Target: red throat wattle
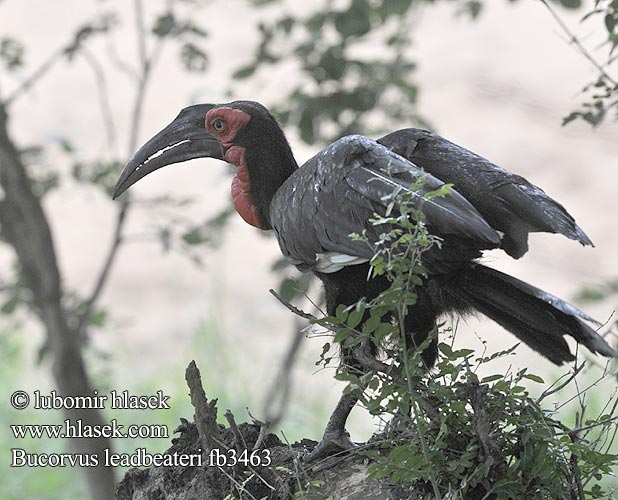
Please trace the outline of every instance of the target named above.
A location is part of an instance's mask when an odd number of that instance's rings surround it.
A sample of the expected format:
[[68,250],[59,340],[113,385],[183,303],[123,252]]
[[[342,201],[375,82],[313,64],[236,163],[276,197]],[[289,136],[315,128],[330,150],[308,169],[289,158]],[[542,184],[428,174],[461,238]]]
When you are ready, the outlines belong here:
[[[205,121],[206,128],[209,133],[218,139],[224,149],[224,159],[237,167],[236,173],[232,180],[231,193],[235,209],[243,219],[249,224],[260,229],[266,230],[270,229],[261,219],[251,197],[249,174],[245,158],[246,148],[232,145],[237,132],[245,126],[251,118],[248,114],[240,110],[227,107],[214,108],[206,114]],[[224,119],[228,127],[220,133],[213,129],[212,122],[218,118]]]
[[237,165],[236,173],[232,179],[231,190],[232,197],[235,209],[243,219],[249,224],[260,229],[266,230],[270,228],[262,222],[257,210],[251,198],[249,175],[245,160],[245,148],[238,146],[231,146],[227,151],[224,156],[227,162]]

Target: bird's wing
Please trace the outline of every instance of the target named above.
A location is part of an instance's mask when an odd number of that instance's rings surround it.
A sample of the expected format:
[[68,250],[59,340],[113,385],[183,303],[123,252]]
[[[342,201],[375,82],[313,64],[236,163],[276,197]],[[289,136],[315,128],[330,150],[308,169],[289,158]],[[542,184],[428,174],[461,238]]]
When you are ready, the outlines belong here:
[[[276,233],[282,251],[291,261],[302,269],[311,269],[323,272],[334,272],[344,266],[366,261],[374,255],[367,243],[350,240],[350,234],[366,231],[370,240],[375,240],[387,229],[382,226],[373,226],[369,221],[375,213],[384,214],[391,195],[395,189],[407,190],[424,213],[426,222],[432,233],[447,238],[451,237],[463,242],[478,255],[479,249],[494,248],[500,244],[500,236],[462,195],[451,189],[446,196],[426,200],[422,194],[445,186],[442,181],[428,174],[409,161],[375,142],[361,136],[348,136],[334,143],[309,160],[290,177],[277,192],[270,206],[271,224]],[[409,186],[419,179],[423,179],[421,192],[412,191]]]
[[528,249],[527,239],[529,232],[544,232],[559,233],[579,242],[583,245],[592,245],[591,241],[563,206],[545,194],[545,192],[522,177],[515,175],[483,158],[429,131],[410,128],[391,133],[377,141],[443,181],[454,185],[455,189],[471,202],[492,227],[504,233],[502,248],[514,258],[520,258]]

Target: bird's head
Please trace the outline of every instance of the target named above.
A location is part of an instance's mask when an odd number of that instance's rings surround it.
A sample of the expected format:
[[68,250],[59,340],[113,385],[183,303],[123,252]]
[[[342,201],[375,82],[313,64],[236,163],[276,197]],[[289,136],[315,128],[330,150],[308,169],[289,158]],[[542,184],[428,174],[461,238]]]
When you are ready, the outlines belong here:
[[113,191],[113,198],[117,197],[143,177],[164,166],[196,158],[209,157],[225,161],[236,166],[237,171],[232,183],[232,195],[236,209],[246,222],[262,229],[270,229],[268,209],[275,192],[297,167],[288,143],[277,121],[263,105],[252,101],[237,101],[227,104],[200,104],[184,108],[172,122],[143,145],[135,154],[121,172]]

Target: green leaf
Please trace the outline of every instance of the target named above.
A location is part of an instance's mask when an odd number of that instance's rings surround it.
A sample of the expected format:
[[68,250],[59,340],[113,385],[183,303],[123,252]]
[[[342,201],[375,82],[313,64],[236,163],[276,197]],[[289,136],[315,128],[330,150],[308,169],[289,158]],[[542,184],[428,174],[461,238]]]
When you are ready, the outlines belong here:
[[476,19],[480,14],[482,10],[483,5],[481,1],[477,0],[471,0],[466,3],[466,8],[469,14],[472,19]]
[[364,324],[362,330],[362,334],[368,334],[373,333],[381,322],[381,316],[377,314],[372,313],[368,319]]
[[201,243],[205,240],[199,228],[196,227],[186,232],[181,236],[183,241],[188,245],[196,245]]
[[533,374],[527,374],[523,375],[523,378],[528,379],[537,383],[543,384],[545,383],[544,379],[537,375]]
[[283,30],[286,34],[290,33],[296,21],[293,17],[287,16],[278,21],[277,26]]
[[618,23],[618,13],[609,13],[609,12],[605,15],[604,20],[604,22],[608,32],[612,33]]
[[348,315],[347,306],[341,304],[337,306],[336,311],[336,318],[339,323],[345,323],[347,319]]
[[202,72],[206,70],[208,63],[208,57],[198,46],[192,43],[185,43],[181,48],[181,60],[187,71]]
[[298,296],[297,283],[296,279],[290,278],[286,278],[280,283],[278,292],[283,299],[288,302]]
[[448,359],[450,360],[455,359],[452,348],[447,344],[445,343],[439,343],[438,347],[440,352]]
[[398,17],[402,16],[409,10],[413,3],[413,0],[387,0],[380,3],[377,11],[380,15],[382,22],[386,21],[389,17],[394,15]]
[[308,30],[312,33],[318,33],[322,30],[324,23],[329,16],[329,13],[325,14],[325,13],[320,12],[313,15],[306,21],[305,25]]
[[338,12],[335,17],[335,27],[340,34],[345,38],[362,36],[368,33],[371,29],[371,23],[369,17],[371,13],[371,8],[365,0],[353,0],[351,5],[348,11]]
[[332,47],[325,51],[320,59],[317,67],[322,69],[325,77],[332,80],[340,80],[344,74],[347,66],[347,62],[344,57],[341,47]]
[[255,64],[251,64],[243,67],[238,70],[233,74],[233,78],[236,79],[244,79],[249,77],[254,74],[254,73],[256,69],[256,65]]
[[581,0],[559,0],[560,4],[564,7],[570,9],[579,9],[582,5]]
[[365,311],[365,307],[361,304],[358,304],[355,309],[350,312],[347,319],[347,326],[352,329],[355,329],[360,323],[363,317]]
[[24,60],[25,49],[22,43],[10,37],[4,37],[0,39],[0,59],[4,64],[5,68],[10,71],[15,70],[23,66]]
[[2,306],[0,310],[3,314],[10,315],[15,311],[17,307],[22,301],[19,295],[15,294],[10,297]]
[[108,318],[108,314],[107,310],[103,309],[97,309],[92,312],[89,318],[89,324],[95,327],[100,327],[98,328],[104,327],[106,323]]
[[176,27],[176,21],[174,15],[171,13],[166,13],[159,16],[155,21],[152,30],[153,34],[161,38],[173,35]]
[[305,143],[309,144],[313,144],[316,138],[314,120],[315,116],[312,110],[306,107],[301,113],[299,122],[299,126],[301,134],[301,138]]

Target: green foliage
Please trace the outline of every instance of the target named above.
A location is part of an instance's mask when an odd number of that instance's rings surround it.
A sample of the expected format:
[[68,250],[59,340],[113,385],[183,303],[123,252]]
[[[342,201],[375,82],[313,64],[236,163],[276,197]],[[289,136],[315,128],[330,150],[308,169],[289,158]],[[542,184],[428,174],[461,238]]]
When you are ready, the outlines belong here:
[[110,197],[119,171],[122,167],[122,162],[118,160],[102,160],[98,159],[91,162],[85,162],[77,161],[73,164],[71,174],[76,181],[103,189],[107,196]]
[[[415,397],[420,404],[412,405],[412,416],[407,418],[406,407],[382,408],[379,414],[393,416],[390,425],[376,442],[377,449],[368,453],[374,461],[369,471],[377,477],[389,477],[392,483],[412,489],[421,495],[430,493],[429,483],[435,481],[443,498],[492,498],[509,499],[532,498],[538,499],[577,498],[579,487],[585,490],[586,498],[608,498],[608,492],[599,481],[618,465],[618,455],[608,452],[595,436],[585,431],[570,429],[557,419],[554,412],[543,409],[537,400],[530,397],[525,386],[526,379],[542,385],[542,379],[524,369],[514,374],[497,374],[478,380],[477,372],[490,358],[474,358],[472,351],[465,349],[454,351],[449,344],[442,343],[436,370],[415,388],[420,393]],[[614,431],[616,415],[606,414],[587,422],[610,438]],[[510,350],[492,358],[498,359],[510,354]],[[422,434],[415,430],[416,424],[422,427]],[[432,470],[440,472],[432,480]],[[424,374],[413,372],[419,380]]]
[[[583,101],[579,109],[575,110],[563,119],[563,126],[577,119],[581,119],[593,126],[597,126],[603,122],[610,112],[614,111],[613,120],[618,121],[618,81],[609,74],[618,68],[618,54],[616,50],[618,46],[618,0],[595,0],[593,9],[583,17],[582,21],[592,20],[601,21],[602,27],[605,31],[607,39],[602,48],[608,52],[605,60],[598,62],[584,49],[582,44],[575,36],[571,35],[573,40],[587,59],[597,68],[598,76],[596,80],[588,84],[582,89]],[[575,2],[579,7],[579,1]]]
[[[437,332],[417,346],[413,346],[405,332],[404,321],[408,306],[416,303],[415,287],[422,286],[426,274],[421,263],[422,254],[441,243],[429,233],[424,223],[421,200],[448,195],[449,186],[434,192],[425,192],[420,178],[410,189],[397,189],[388,199],[388,209],[384,216],[376,216],[371,222],[382,230],[379,237],[371,239],[365,234],[352,237],[370,245],[374,252],[371,271],[375,276],[386,275],[393,284],[373,301],[362,300],[350,307],[340,306],[334,316],[317,321],[334,331],[332,342],[324,345],[320,361],[324,366],[330,363],[334,344],[341,346],[345,361],[356,360],[340,367],[337,377],[350,383],[348,390],[356,391],[368,411],[387,423],[382,433],[373,437],[366,455],[371,459],[370,474],[377,478],[387,478],[401,495],[430,499],[435,498],[463,499],[492,498],[506,499],[607,498],[609,494],[605,480],[618,465],[618,455],[612,445],[616,429],[618,399],[615,393],[593,418],[584,418],[583,392],[578,392],[582,402],[576,425],[570,428],[559,420],[556,410],[544,409],[542,401],[556,391],[550,387],[537,399],[530,397],[527,384],[545,385],[544,380],[526,369],[481,377],[477,375],[485,365],[510,356],[516,347],[487,356],[476,356],[472,349],[453,349],[454,334],[446,337],[451,341],[439,343],[439,355],[435,370],[428,372],[420,356]],[[382,353],[378,358],[370,356],[378,346]]]
[[88,41],[94,36],[110,32],[117,24],[117,19],[115,15],[111,13],[107,13],[100,16],[94,20],[80,27],[75,31],[72,42],[63,50],[68,60],[72,60],[80,51],[84,50]]
[[206,52],[200,47],[199,42],[207,36],[207,32],[201,27],[194,23],[190,18],[180,19],[170,10],[159,15],[156,19],[152,28],[152,33],[157,37],[161,39],[166,38],[172,38],[177,39],[180,43],[180,54],[179,58],[187,71],[196,72],[202,72],[206,70],[208,63],[208,57]]
[[19,41],[9,37],[2,37],[0,40],[0,60],[6,69],[10,71],[18,69],[23,65],[24,47]]
[[581,8],[582,4],[581,0],[552,0],[556,3],[568,9],[576,9]]
[[15,424],[33,425],[46,424],[58,424],[62,422],[62,416],[57,412],[29,409],[25,411],[19,411],[12,408],[8,402],[10,391],[18,389],[27,389],[29,381],[24,366],[27,361],[27,342],[21,331],[14,330],[14,325],[10,325],[3,321],[0,325],[0,376],[6,389],[2,394],[5,403],[0,406],[0,446],[3,451],[0,455],[0,500],[55,500],[61,498],[68,500],[79,500],[85,498],[83,484],[79,481],[75,481],[73,469],[66,467],[53,468],[49,467],[33,468],[29,467],[11,468],[11,448],[22,448],[31,453],[57,453],[66,451],[66,442],[50,439],[33,439],[17,440],[12,433],[10,425]]
[[[240,79],[249,78],[260,66],[283,64],[292,61],[300,65],[301,75],[299,82],[284,100],[273,107],[283,124],[298,127],[302,140],[309,144],[354,133],[369,133],[378,130],[376,123],[381,123],[380,128],[394,122],[423,123],[416,111],[418,88],[414,80],[415,64],[409,60],[405,50],[410,44],[410,16],[415,2],[411,0],[383,1],[354,0],[344,5],[332,2],[321,5],[303,17],[293,17],[285,12],[275,19],[259,26],[261,41],[253,60],[235,73],[234,77]],[[378,52],[366,48],[380,46]]]
[[582,94],[586,95],[586,99],[581,105],[580,109],[572,112],[562,120],[563,126],[577,119],[581,119],[595,127],[602,123],[610,110],[614,109],[617,112],[616,117],[618,120],[618,84],[613,82],[604,75],[600,75],[596,81],[587,85],[582,90]]
[[[282,99],[271,107],[284,125],[297,128],[302,140],[309,144],[331,140],[353,133],[377,134],[390,127],[398,127],[402,124],[427,126],[427,122],[417,111],[419,88],[416,78],[416,65],[410,55],[413,33],[413,21],[420,6],[436,2],[432,0],[353,0],[346,2],[322,2],[303,16],[290,15],[285,2],[278,0],[252,0],[254,5],[261,6],[279,3],[285,7],[274,17],[258,26],[261,40],[252,60],[235,72],[234,79],[248,79],[263,66],[287,67],[291,63],[300,68],[301,76],[290,92],[285,92]],[[484,3],[480,0],[458,0],[454,2],[456,12],[475,20],[482,13]],[[553,0],[562,7],[575,10],[581,6],[580,0]]]
[[[322,363],[330,363],[334,344],[361,352],[375,342],[394,360],[393,365],[377,364],[363,373],[340,370],[338,377],[350,381],[354,387],[369,387],[362,399],[369,410],[379,416],[414,414],[402,427],[414,427],[415,434],[401,434],[393,424],[384,434],[395,447],[375,454],[374,474],[386,474],[399,485],[433,482],[442,493],[454,484],[471,489],[478,485],[491,485],[506,460],[506,471],[514,481],[530,477],[527,487],[521,480],[516,488],[531,488],[539,478],[546,478],[552,488],[562,488],[566,471],[585,479],[605,472],[616,456],[590,448],[577,432],[577,441],[528,398],[521,379],[535,380],[534,374],[520,373],[509,377],[475,380],[473,365],[485,363],[466,350],[454,351],[448,344],[441,344],[438,372],[426,381],[419,355],[428,340],[408,356],[408,342],[401,330],[406,305],[416,302],[415,287],[422,284],[425,273],[419,257],[440,241],[427,233],[419,206],[413,203],[408,192],[394,192],[388,214],[371,222],[386,229],[376,241],[365,240],[376,249],[372,272],[389,276],[394,285],[374,301],[339,310],[335,318],[327,318],[328,323],[339,325],[333,343],[323,346]],[[340,3],[328,2],[302,18],[285,13],[259,27],[261,40],[253,60],[234,74],[237,79],[248,79],[261,67],[295,61],[300,67],[302,81],[277,104],[283,123],[299,128],[303,141],[310,143],[356,132],[375,133],[378,126],[424,123],[415,110],[419,91],[415,75],[416,64],[407,56],[412,37],[411,16],[415,5],[430,3],[426,0],[354,0]],[[177,6],[174,12],[164,8],[145,31],[154,50],[147,57],[149,72],[163,43],[172,41],[178,48],[179,60],[188,71],[204,71],[209,59],[201,44],[207,32]],[[199,224],[172,216],[154,229],[163,248],[179,250],[200,263],[194,250],[201,245],[214,244],[232,211],[225,209],[213,218]],[[82,55],[98,58],[90,45],[96,37],[110,36],[123,20],[109,11],[76,29],[67,46],[59,52],[70,62]],[[591,100],[571,116],[598,125],[616,105],[617,87],[604,75],[584,90]],[[109,192],[122,160],[115,158],[71,159],[73,179]],[[476,396],[485,406],[480,406],[491,418],[500,419],[500,407],[512,409],[511,420],[497,421],[499,443],[507,446],[495,457],[484,449],[472,400]],[[41,146],[23,150],[37,195],[42,196],[58,185],[58,173],[44,164]],[[8,283],[0,283],[2,314],[10,315],[32,301],[17,270]],[[617,0],[597,0],[590,17],[602,18],[610,51],[609,63],[615,63],[614,53],[617,43]],[[12,38],[0,37],[0,62],[8,71],[22,70],[26,59],[24,44]],[[37,480],[14,494],[14,498],[44,498],[59,471],[37,471]],[[305,293],[309,286],[308,274],[297,280],[286,276],[279,289],[286,300]],[[482,11],[482,1],[458,0],[457,9],[475,19]],[[156,199],[138,203],[163,209],[183,206],[187,200]],[[138,64],[104,60],[106,71],[119,66],[139,79]],[[107,312],[94,305],[87,324],[100,327],[107,322]],[[72,498],[76,481],[55,479],[65,498]],[[80,311],[83,299],[67,293],[68,312]],[[69,140],[61,139],[58,144],[71,157],[77,149]],[[601,498],[601,487],[593,479],[588,486],[593,498]],[[444,484],[436,484],[435,470],[448,470]],[[555,0],[564,7],[577,8],[579,0]],[[252,0],[255,5],[272,4],[276,0]],[[431,408],[443,410],[436,420]],[[41,492],[25,491],[41,484]],[[479,461],[481,448],[487,460]],[[520,410],[521,421],[512,416]],[[613,416],[602,421],[609,426]],[[422,183],[412,189],[422,191]],[[521,426],[521,436],[514,431]]]

